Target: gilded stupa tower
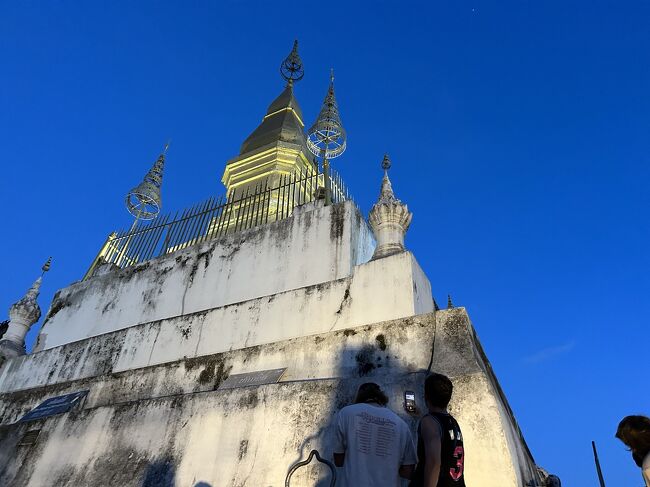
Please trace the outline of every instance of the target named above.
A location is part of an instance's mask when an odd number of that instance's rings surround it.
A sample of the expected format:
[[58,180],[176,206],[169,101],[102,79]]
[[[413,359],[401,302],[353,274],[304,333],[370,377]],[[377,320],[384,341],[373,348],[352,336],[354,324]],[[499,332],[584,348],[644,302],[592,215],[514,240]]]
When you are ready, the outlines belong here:
[[295,84],[303,78],[304,72],[302,61],[298,53],[298,42],[295,41],[292,51],[281,65],[280,73],[286,82],[284,90],[269,106],[261,124],[246,138],[241,147],[239,155],[227,161],[222,180],[230,199],[236,199],[260,187],[273,187],[279,184],[282,176],[296,175],[300,178],[317,173],[318,169],[311,159],[304,130],[303,114],[294,93]]

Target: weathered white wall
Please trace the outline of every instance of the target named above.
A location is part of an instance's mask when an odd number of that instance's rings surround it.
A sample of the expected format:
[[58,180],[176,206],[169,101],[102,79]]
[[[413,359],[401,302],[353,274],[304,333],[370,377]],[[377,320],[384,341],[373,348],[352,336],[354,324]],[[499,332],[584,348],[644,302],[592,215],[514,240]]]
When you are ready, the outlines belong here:
[[[454,381],[455,391],[455,407],[463,413],[464,425],[472,425],[462,431],[467,442],[484,445],[486,451],[475,457],[468,455],[466,461],[471,471],[483,472],[502,455],[508,455],[512,460],[506,467],[516,480],[516,485],[523,486],[536,474],[534,463],[513,413],[499,384],[466,312],[464,308],[456,308],[438,312],[435,347],[433,355],[433,371],[437,371],[460,379]],[[502,425],[497,432],[491,427],[491,421]]]
[[[416,390],[418,406],[423,407],[422,384],[433,351],[433,370],[449,374],[456,388],[450,409],[460,422],[465,438],[467,484],[485,487],[520,487],[533,478],[533,463],[513,419],[463,308],[298,338],[196,359],[188,359],[136,370],[114,373],[112,365],[95,363],[96,377],[32,390],[0,395],[1,420],[0,433],[0,485],[25,486],[142,486],[157,475],[156,487],[193,487],[203,481],[212,487],[283,486],[288,467],[315,447],[330,457],[333,437],[332,420],[338,410],[351,401],[360,382],[377,381],[388,393],[391,405],[415,430],[417,416],[406,415],[402,406],[404,390]],[[86,388],[91,390],[83,410],[29,424],[7,424],[47,397]],[[228,390],[214,390],[230,373],[268,369],[281,366],[288,370],[279,384]],[[15,445],[28,428],[43,427],[37,443],[30,448]],[[309,470],[294,477],[293,487],[317,486],[317,471]]]
[[[149,327],[132,327],[126,331],[125,345],[116,366],[116,370],[124,370],[177,360],[183,356],[194,357],[300,337],[433,311],[430,286],[412,255],[406,252],[357,266],[353,275],[348,278],[290,291],[212,310],[156,323]],[[414,291],[416,285],[423,291],[419,296]],[[183,342],[180,338],[182,334],[190,335]]]
[[[95,407],[172,395],[214,390],[228,374],[258,371],[286,367],[282,381],[299,381],[332,378],[360,377],[365,374],[380,377],[421,371],[430,357],[432,314],[411,318],[330,332],[196,358],[184,358],[174,362],[123,371],[118,370],[120,358],[117,354],[105,360],[97,360],[97,353],[89,353],[83,342],[97,342],[97,337],[63,347],[64,352],[55,355],[53,349],[36,355],[56,357],[49,363],[56,372],[51,378],[55,382],[46,386],[22,389],[13,393],[0,394],[0,425],[16,421],[46,390],[53,395],[60,395],[73,390],[90,389],[86,407]],[[100,353],[113,349],[116,343],[124,343],[118,337],[122,332],[101,336],[108,344]],[[71,380],[73,374],[84,378]]]
[[71,285],[57,293],[39,336],[35,351],[56,347],[64,344],[139,324],[197,312],[350,276],[355,266],[369,260],[374,250],[374,237],[353,201],[327,207],[311,204],[298,207],[291,218],[227,236],[190,247],[139,265]]
[[[9,360],[0,367],[0,486],[121,486],[194,487],[205,481],[210,487],[282,486],[288,467],[315,447],[329,457],[332,443],[331,421],[338,410],[351,401],[360,382],[378,381],[390,396],[391,404],[415,429],[416,419],[402,411],[404,390],[420,391],[430,359],[434,370],[451,376],[456,389],[451,408],[463,428],[467,450],[466,471],[468,485],[487,487],[519,487],[535,477],[534,464],[516,422],[463,308],[433,312],[430,284],[411,253],[405,252],[368,262],[373,250],[373,238],[355,206],[350,204],[300,209],[294,218],[186,249],[130,269],[101,276],[66,288],[55,298],[40,337],[39,352]],[[82,410],[28,424],[12,423],[48,397],[85,389],[91,391]],[[229,374],[281,368],[288,368],[279,384],[222,391],[217,387]],[[16,445],[29,428],[43,428],[34,447]],[[317,473],[313,470],[295,477],[294,487],[315,485]]]
[[[94,373],[95,368],[91,366],[97,355],[113,362],[113,371],[124,371],[182,359],[202,356],[372,323],[433,312],[430,284],[410,252],[404,252],[356,266],[352,275],[346,278],[209,310],[138,325],[118,332],[82,342],[79,347],[61,346],[15,359],[0,370],[0,391],[18,390],[82,378]],[[69,349],[74,347],[79,365],[74,366]],[[69,357],[64,362],[59,357]]]

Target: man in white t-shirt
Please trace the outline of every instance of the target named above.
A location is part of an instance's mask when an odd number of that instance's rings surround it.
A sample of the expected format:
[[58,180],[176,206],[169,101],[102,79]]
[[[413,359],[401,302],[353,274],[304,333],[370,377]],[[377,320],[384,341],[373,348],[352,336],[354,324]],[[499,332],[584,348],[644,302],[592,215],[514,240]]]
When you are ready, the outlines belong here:
[[400,477],[410,479],[417,461],[417,457],[412,435],[410,429],[404,421],[386,406],[388,398],[376,383],[366,383],[359,387],[355,403],[340,410],[336,420],[336,438],[334,448],[334,461],[337,467],[344,467],[344,484],[348,487],[397,487],[401,485]]

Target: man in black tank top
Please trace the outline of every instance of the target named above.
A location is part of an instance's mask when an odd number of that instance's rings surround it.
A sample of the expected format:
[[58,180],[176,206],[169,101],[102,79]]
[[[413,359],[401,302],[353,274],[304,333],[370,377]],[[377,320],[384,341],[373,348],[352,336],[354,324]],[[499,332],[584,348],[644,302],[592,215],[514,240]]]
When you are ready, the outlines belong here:
[[462,435],[459,425],[446,409],[452,395],[453,386],[449,378],[443,375],[433,373],[425,381],[425,401],[429,412],[421,419],[418,429],[418,456],[419,462],[409,487],[465,487],[464,476],[464,448]]

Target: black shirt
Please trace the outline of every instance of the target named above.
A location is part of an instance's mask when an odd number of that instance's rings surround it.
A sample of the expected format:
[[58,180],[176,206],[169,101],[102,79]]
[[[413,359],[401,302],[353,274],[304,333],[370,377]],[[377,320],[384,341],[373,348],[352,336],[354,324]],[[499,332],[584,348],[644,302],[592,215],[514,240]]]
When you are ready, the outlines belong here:
[[[430,413],[426,416],[431,416],[440,424],[441,430],[441,467],[437,487],[465,487],[464,476],[464,453],[462,433],[458,424],[452,416],[446,413]],[[422,487],[424,484],[424,468],[427,460],[425,454],[424,442],[422,441],[421,424],[418,427],[418,456],[419,462],[409,487]]]

